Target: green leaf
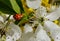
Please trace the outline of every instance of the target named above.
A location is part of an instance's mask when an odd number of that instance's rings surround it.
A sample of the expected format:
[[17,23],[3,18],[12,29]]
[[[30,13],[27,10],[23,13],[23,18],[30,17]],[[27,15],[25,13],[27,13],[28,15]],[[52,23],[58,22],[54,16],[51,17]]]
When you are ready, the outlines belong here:
[[18,4],[21,10],[21,13],[24,13],[24,10],[23,5],[21,0],[16,0],[16,1]]
[[9,0],[0,0],[0,2],[4,3],[5,4],[11,8],[12,8],[11,4]]
[[5,14],[12,14],[16,13],[13,9],[7,6],[7,5],[0,1],[0,12],[1,12]]
[[10,0],[10,2],[14,11],[17,13],[21,13],[20,10],[20,8],[16,1],[17,0]]

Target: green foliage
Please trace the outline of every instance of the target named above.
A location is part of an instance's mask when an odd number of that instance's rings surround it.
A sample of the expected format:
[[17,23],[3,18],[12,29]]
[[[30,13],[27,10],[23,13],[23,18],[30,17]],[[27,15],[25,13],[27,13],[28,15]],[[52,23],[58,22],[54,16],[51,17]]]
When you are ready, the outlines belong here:
[[12,8],[11,4],[9,0],[0,0],[0,2],[4,3],[5,4],[11,8]]
[[16,1],[17,0],[10,0],[10,2],[14,11],[17,13],[20,13],[20,8]]
[[4,13],[5,14],[12,14],[16,13],[14,10],[2,2],[0,0],[0,11]]
[[21,0],[0,0],[0,11],[4,13],[5,14],[12,14],[21,13],[22,12],[23,14],[24,11],[23,6]]
[[21,13],[24,13],[24,10],[23,5],[21,1],[22,0],[16,0],[16,1],[20,7],[21,11]]
[[[30,14],[26,14],[24,11],[23,4],[22,5],[22,0],[0,0],[0,12],[2,12],[2,13],[11,15],[18,14],[23,14],[24,15],[22,19],[18,21],[15,21],[15,24],[19,24],[19,25],[23,24],[28,21],[29,21],[29,18],[34,15]],[[9,18],[8,16],[7,21]]]

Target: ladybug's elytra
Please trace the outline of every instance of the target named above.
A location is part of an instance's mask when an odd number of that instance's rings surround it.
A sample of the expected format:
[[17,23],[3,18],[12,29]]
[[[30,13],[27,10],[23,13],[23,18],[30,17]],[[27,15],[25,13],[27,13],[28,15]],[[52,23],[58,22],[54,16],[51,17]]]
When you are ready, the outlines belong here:
[[24,16],[21,14],[16,14],[13,16],[15,20],[19,20]]

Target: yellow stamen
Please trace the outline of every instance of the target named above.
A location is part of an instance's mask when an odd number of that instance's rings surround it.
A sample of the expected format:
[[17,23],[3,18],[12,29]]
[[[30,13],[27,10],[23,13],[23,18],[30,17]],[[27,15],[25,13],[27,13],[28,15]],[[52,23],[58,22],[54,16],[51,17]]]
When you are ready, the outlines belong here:
[[27,9],[32,12],[35,11],[31,8]]
[[50,7],[50,4],[48,4],[49,0],[42,0],[42,5],[43,3],[45,7]]
[[42,0],[42,5],[46,7],[47,11],[51,12],[50,11],[51,4],[49,4],[49,0]]
[[60,22],[57,20],[55,20],[54,23],[57,24]]

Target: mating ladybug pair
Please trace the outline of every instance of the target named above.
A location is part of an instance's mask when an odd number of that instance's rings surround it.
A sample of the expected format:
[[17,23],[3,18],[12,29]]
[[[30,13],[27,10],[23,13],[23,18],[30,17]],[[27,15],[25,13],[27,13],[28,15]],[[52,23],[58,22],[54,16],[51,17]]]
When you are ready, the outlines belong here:
[[22,14],[16,14],[12,17],[16,20],[20,20],[23,16]]

